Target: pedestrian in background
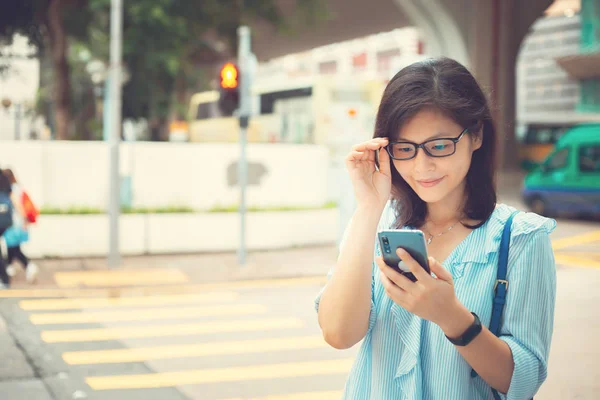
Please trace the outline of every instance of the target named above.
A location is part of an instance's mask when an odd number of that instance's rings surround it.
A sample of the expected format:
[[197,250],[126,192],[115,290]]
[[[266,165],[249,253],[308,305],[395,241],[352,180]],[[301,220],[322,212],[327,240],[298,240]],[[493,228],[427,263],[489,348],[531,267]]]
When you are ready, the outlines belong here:
[[[556,289],[556,270],[549,234],[555,227],[556,221],[496,203],[495,174],[496,132],[486,98],[471,72],[454,60],[441,58],[427,60],[410,65],[398,72],[385,89],[377,115],[374,138],[353,147],[346,159],[346,166],[352,181],[357,207],[347,228],[336,265],[330,273],[330,279],[316,300],[319,323],[326,341],[335,348],[348,348],[363,340],[345,387],[344,399],[492,399],[524,400],[532,398],[546,378],[553,327]],[[428,264],[435,277],[426,271],[403,249],[394,250],[417,280],[413,281],[384,262],[376,239],[379,229],[421,229],[427,240]],[[501,245],[503,236],[510,238],[510,248]],[[508,274],[502,278],[501,266],[507,264]]]
[[[0,237],[12,226],[13,220],[13,206],[10,198],[11,192],[11,184],[8,178],[4,174],[0,173]],[[7,289],[10,285],[10,278],[7,273],[5,261],[0,249],[0,290]]]
[[31,262],[21,249],[21,245],[29,240],[29,232],[28,228],[30,224],[36,221],[37,215],[35,209],[28,195],[19,185],[12,170],[5,168],[2,172],[11,184],[11,192],[10,196],[13,206],[13,225],[5,231],[4,238],[6,243],[8,256],[7,261],[8,265],[7,270],[8,275],[12,277],[16,274],[16,268],[13,263],[19,261],[25,270],[27,283],[34,283],[40,270],[35,263]]

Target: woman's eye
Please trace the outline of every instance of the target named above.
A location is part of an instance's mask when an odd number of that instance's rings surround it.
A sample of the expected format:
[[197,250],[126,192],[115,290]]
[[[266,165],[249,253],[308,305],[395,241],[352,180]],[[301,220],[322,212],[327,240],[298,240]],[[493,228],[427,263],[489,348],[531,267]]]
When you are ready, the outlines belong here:
[[412,147],[408,146],[399,146],[398,148],[397,146],[397,151],[402,152],[410,152],[412,151]]
[[448,144],[441,142],[442,143],[438,142],[439,143],[433,143],[430,147],[431,150],[436,151],[440,151],[445,150],[448,146]]

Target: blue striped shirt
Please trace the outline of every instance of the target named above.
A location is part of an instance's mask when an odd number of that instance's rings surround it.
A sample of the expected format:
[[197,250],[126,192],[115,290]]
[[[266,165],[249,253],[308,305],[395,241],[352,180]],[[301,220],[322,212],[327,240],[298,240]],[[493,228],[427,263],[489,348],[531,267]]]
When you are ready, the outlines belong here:
[[[343,398],[350,400],[374,399],[378,400],[399,399],[493,399],[490,387],[481,377],[472,378],[470,366],[445,336],[438,326],[407,311],[393,302],[386,294],[380,280],[377,266],[373,262],[371,310],[368,330],[347,380]],[[519,212],[513,222],[507,279],[510,283],[502,321],[500,339],[508,344],[512,352],[515,366],[508,393],[500,395],[502,399],[517,400],[531,399],[547,377],[547,365],[553,328],[556,287],[555,263],[549,235],[556,226],[556,221],[531,213]],[[485,224],[471,232],[450,254],[442,265],[453,275],[456,296],[469,310],[476,313],[484,325],[489,327],[497,268],[499,247],[504,224],[514,208],[499,204]],[[392,208],[386,207],[377,230],[389,228],[396,218]],[[380,256],[380,249],[376,243],[375,254]],[[320,293],[315,302],[318,310]]]

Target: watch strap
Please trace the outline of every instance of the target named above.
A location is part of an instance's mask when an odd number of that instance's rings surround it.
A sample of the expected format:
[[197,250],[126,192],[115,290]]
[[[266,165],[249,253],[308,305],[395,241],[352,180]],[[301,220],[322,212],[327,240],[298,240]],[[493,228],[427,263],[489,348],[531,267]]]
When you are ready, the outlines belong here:
[[451,338],[447,336],[446,337],[450,342],[457,346],[464,346],[468,345],[471,341],[477,337],[482,330],[481,322],[479,318],[475,313],[471,312],[474,317],[474,321],[465,331],[460,337],[456,338]]

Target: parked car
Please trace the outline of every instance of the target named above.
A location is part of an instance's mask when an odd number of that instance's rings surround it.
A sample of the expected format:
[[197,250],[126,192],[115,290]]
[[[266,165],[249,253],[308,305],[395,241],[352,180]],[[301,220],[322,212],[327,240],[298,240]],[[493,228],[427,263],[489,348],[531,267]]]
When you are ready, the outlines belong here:
[[525,177],[522,193],[523,199],[533,212],[544,215],[552,215],[565,212],[577,215],[591,215],[600,216],[600,124],[581,124],[571,128],[558,140],[553,151],[544,161],[541,165]]
[[519,158],[522,166],[525,170],[529,171],[533,170],[543,162],[554,149],[557,141],[568,131],[571,126],[564,126],[530,125],[525,128],[526,130],[519,136]]

